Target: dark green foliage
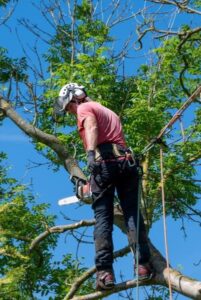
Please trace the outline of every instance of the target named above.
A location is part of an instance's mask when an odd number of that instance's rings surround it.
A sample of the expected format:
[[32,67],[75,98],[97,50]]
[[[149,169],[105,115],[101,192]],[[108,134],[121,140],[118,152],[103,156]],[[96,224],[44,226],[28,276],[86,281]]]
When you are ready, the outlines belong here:
[[[79,276],[81,276],[84,271],[86,271],[86,268],[82,267],[79,262],[73,259],[71,254],[69,254],[65,256],[61,262],[56,262],[54,263],[50,278],[48,283],[48,287],[49,286],[53,287],[56,296],[53,298],[49,298],[52,299],[59,300],[64,298],[65,296],[69,291],[71,287],[71,286]],[[91,278],[85,282],[81,287],[78,293],[78,294],[83,295],[91,292],[94,288],[94,282],[93,278]],[[47,286],[46,289],[48,290]]]
[[[62,262],[56,262],[53,258],[53,251],[57,242],[57,235],[51,235],[42,242],[32,252],[28,251],[32,240],[49,227],[53,226],[55,217],[47,214],[48,204],[36,204],[34,197],[27,189],[16,180],[7,176],[6,167],[4,163],[5,156],[2,152],[0,155],[0,185],[1,197],[0,212],[1,216],[0,221],[0,299],[8,300],[13,299],[40,299],[40,297],[52,293],[57,295],[55,299],[62,299],[61,294],[64,297],[69,288],[70,284],[74,281],[76,277],[82,274],[85,270],[78,262],[72,259],[71,255],[67,255]],[[89,280],[81,289],[80,293],[84,293],[88,291],[92,288],[93,280]],[[39,297],[34,298],[35,293]]]
[[27,76],[26,73],[27,63],[26,65],[26,60],[24,57],[19,59],[12,59],[7,56],[7,52],[6,49],[0,47],[0,83],[5,83],[11,79],[12,78],[19,82],[22,81],[26,80]]
[[27,190],[25,186],[20,184],[15,179],[7,177],[6,165],[5,167],[3,160],[5,155],[1,154],[1,175],[0,180],[1,200],[0,211],[1,215],[0,222],[0,242],[1,246],[0,257],[0,287],[0,297],[7,299],[15,298],[26,299],[31,296],[33,292],[39,289],[41,280],[47,277],[50,271],[50,260],[52,256],[51,252],[56,244],[56,238],[51,236],[41,245],[42,246],[32,253],[29,252],[29,247],[32,239],[44,230],[45,226],[52,226],[54,218],[53,216],[49,216],[45,213],[49,205],[43,204],[35,204],[34,198]]
[[10,1],[8,0],[0,0],[0,6],[6,6],[6,4]]

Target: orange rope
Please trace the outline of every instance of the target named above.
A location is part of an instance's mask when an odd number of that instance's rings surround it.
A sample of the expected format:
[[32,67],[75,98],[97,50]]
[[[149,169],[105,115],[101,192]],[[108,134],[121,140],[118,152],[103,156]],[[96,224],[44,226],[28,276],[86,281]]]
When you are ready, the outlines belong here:
[[164,181],[163,163],[163,150],[161,146],[160,149],[160,159],[161,177],[161,185],[162,199],[163,217],[164,235],[165,247],[166,257],[166,261],[168,272],[168,276],[169,294],[169,299],[172,300],[172,290],[170,277],[169,260],[168,248],[167,233],[166,217],[165,204],[165,198]]
[[181,118],[179,118],[180,127],[183,140],[184,143],[186,140],[184,128]]

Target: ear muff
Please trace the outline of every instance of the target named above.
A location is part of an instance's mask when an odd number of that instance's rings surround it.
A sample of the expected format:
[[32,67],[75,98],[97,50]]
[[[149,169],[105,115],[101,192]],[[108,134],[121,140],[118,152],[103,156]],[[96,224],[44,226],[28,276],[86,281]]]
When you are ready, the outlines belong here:
[[73,97],[74,96],[78,99],[82,99],[86,97],[86,91],[85,93],[84,89],[79,89],[75,88],[74,91]]

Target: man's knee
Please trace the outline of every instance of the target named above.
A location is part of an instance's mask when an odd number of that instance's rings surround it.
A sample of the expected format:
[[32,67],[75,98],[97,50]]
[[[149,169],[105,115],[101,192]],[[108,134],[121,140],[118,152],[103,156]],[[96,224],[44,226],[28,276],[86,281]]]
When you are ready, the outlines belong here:
[[95,245],[96,251],[107,250],[111,251],[112,248],[113,250],[113,244],[112,240],[110,236],[107,236],[103,237],[99,237],[95,238]]

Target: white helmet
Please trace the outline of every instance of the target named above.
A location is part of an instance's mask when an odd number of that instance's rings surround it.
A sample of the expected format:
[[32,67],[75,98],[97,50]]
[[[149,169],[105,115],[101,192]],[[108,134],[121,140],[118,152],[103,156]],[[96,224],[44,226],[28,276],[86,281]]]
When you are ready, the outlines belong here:
[[58,96],[57,104],[60,109],[60,111],[64,111],[68,103],[70,103],[74,96],[78,99],[82,99],[86,97],[87,95],[84,89],[84,86],[81,86],[76,83],[69,83],[62,87],[62,88],[59,93],[59,98]]

